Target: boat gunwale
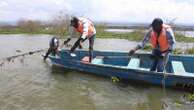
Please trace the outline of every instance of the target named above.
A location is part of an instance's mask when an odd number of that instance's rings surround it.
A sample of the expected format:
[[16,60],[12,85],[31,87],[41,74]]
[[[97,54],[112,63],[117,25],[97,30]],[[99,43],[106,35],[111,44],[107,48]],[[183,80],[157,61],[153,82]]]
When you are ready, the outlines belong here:
[[[79,60],[62,60],[65,61],[71,62],[69,61],[76,63],[78,63],[86,65],[90,65],[99,67],[112,68],[123,70],[128,71],[126,70],[131,71],[137,71],[138,74],[146,74],[151,75],[149,74],[154,75],[159,75],[164,77],[164,72],[161,72],[149,71],[137,69],[127,68],[119,68],[118,66],[114,66],[103,64],[95,64],[83,62]],[[189,76],[177,75],[173,73],[165,73],[165,77],[172,76],[176,77],[180,78],[178,77],[185,78],[189,78],[193,79],[194,77],[194,76],[192,77],[193,76]],[[60,59],[62,58],[57,58],[52,56],[48,56],[51,58],[56,59]],[[66,67],[60,64],[55,63],[55,65],[58,65],[66,68]],[[193,74],[194,74],[194,73],[190,73]]]

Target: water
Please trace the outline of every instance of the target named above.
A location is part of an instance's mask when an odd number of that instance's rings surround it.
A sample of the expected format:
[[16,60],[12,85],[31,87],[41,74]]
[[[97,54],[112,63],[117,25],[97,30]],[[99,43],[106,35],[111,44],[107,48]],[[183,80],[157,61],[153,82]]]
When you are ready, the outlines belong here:
[[124,33],[133,32],[135,30],[133,29],[107,29],[104,31],[111,32],[120,33]]
[[175,31],[177,32],[184,35],[188,37],[194,37],[194,31]]
[[[110,78],[106,78],[90,74],[73,71],[66,70],[62,68],[56,67],[51,65],[50,61],[44,62],[40,54],[23,57],[18,58],[13,61],[5,63],[0,69],[0,110],[119,110],[162,110],[162,102],[164,99],[168,106],[165,110],[193,110],[194,106],[192,105],[184,105],[186,104],[180,106],[176,104],[176,101],[181,99],[180,98],[187,92],[183,92],[175,90],[167,89],[165,97],[161,87],[126,84],[128,85],[123,86],[123,84],[115,84],[111,82]],[[0,58],[2,58],[14,54],[21,54],[16,52],[16,50],[20,50],[24,52],[30,51],[35,49],[46,48],[49,40],[51,36],[45,35],[30,36],[22,35],[1,35],[0,38]],[[128,42],[127,40],[111,39],[97,39],[95,43],[95,49],[100,50],[109,50],[128,51],[130,46],[136,42]]]
[[27,52],[31,50],[36,50],[44,48],[47,48],[48,47],[49,39],[50,41],[50,36],[46,35],[0,35],[0,58],[4,56],[9,56],[14,55],[19,53],[15,50],[20,50],[22,53]]
[[190,37],[194,37],[194,31],[186,31],[186,36]]
[[[110,32],[121,33],[125,33],[132,32],[136,29],[106,29],[105,31]],[[187,37],[194,37],[194,31],[175,31],[178,33],[185,35]]]

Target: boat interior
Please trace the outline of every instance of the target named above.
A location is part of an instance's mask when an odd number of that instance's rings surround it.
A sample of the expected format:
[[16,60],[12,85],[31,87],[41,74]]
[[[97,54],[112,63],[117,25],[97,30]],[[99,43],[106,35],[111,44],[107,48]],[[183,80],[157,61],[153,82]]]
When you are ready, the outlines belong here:
[[[93,59],[91,63],[95,65],[107,66],[123,68],[128,69],[133,69],[146,71],[150,71],[151,66],[155,58],[161,60],[163,58],[156,58],[157,57],[150,55],[152,54],[134,54],[134,55],[129,57],[127,54],[128,53],[108,52],[102,52],[94,51]],[[169,60],[166,66],[166,73],[171,73],[177,75],[181,75],[194,76],[194,68],[193,61],[194,63],[194,58],[193,56],[175,55],[171,55],[169,58]],[[77,56],[76,59],[82,61],[87,62],[89,61],[88,52],[84,51],[76,51]]]

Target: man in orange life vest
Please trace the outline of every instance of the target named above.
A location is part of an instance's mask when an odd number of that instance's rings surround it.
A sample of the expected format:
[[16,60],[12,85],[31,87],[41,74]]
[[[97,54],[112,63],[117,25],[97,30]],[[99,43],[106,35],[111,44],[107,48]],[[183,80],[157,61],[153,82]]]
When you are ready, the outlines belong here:
[[152,27],[144,37],[144,38],[140,44],[139,44],[133,49],[129,51],[129,55],[131,55],[137,51],[139,49],[143,48],[148,41],[150,41],[151,44],[153,49],[152,51],[153,57],[154,55],[154,60],[152,66],[150,70],[151,71],[163,72],[166,65],[168,61],[169,53],[171,53],[173,49],[173,45],[175,44],[175,40],[173,31],[172,31],[171,27],[163,23],[162,19],[158,18],[155,18],[152,23],[151,25]]
[[[78,47],[82,48],[82,44],[81,46],[82,42],[84,42],[87,38],[89,41],[89,62],[91,62],[93,55],[92,50],[93,52],[93,47],[95,38],[96,32],[95,28],[93,24],[89,19],[80,17],[81,18],[75,17],[74,16],[71,20],[71,24],[70,25],[74,27],[75,30],[81,34],[81,36],[79,38],[74,44],[70,51],[70,52],[73,57],[73,54],[72,54],[77,47],[80,46]],[[64,45],[68,43],[71,39],[72,38],[68,38],[65,42],[64,40]]]

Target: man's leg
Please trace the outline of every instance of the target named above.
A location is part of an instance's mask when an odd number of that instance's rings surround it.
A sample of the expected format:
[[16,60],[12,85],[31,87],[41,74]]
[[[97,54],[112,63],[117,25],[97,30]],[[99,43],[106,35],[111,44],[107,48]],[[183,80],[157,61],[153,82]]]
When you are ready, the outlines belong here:
[[156,71],[156,70],[158,66],[159,60],[160,55],[161,57],[161,52],[157,49],[153,49],[152,53],[154,61],[153,61],[150,71]]
[[163,64],[163,59],[159,59],[157,66],[157,72],[163,72],[164,70],[164,64],[163,66],[164,62]]
[[158,59],[154,58],[154,60],[151,67],[150,71],[156,71],[157,66],[158,62]]
[[89,39],[89,62],[91,62],[93,57],[93,48],[95,37],[95,35],[94,35],[90,38]]
[[83,42],[88,38],[85,38],[81,43],[80,41],[79,48],[79,49],[83,49]]
[[157,71],[159,72],[163,72],[165,68],[165,73],[166,71],[166,66],[168,62],[169,58],[169,53],[166,53],[164,57],[158,60],[161,60],[158,62]]
[[51,47],[50,46],[46,53],[44,57],[44,60],[46,60],[48,56],[52,51]]
[[79,49],[83,49],[83,45],[80,41],[79,48]]

